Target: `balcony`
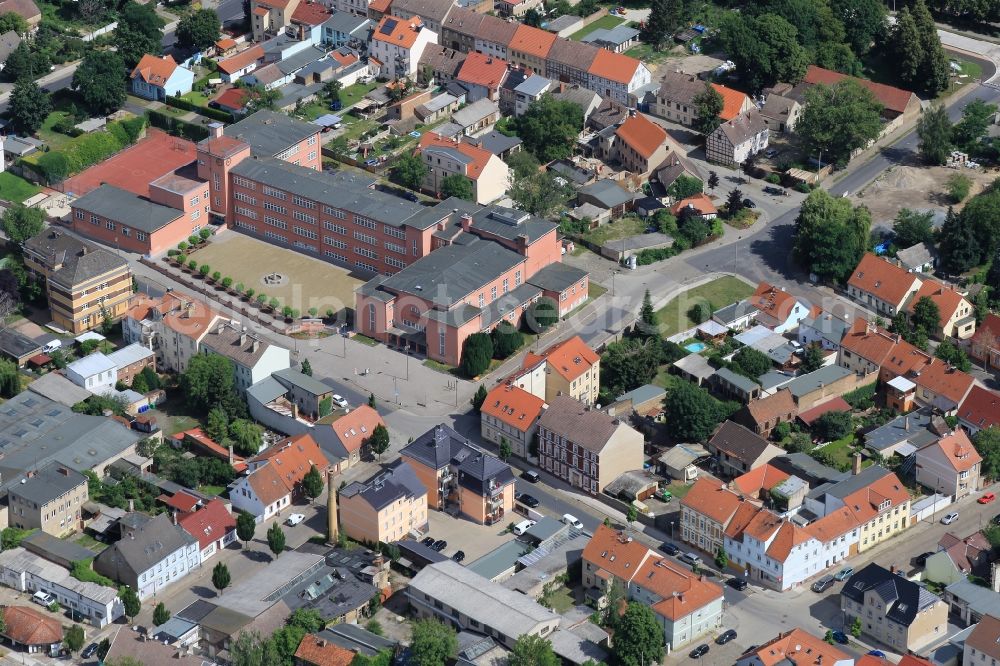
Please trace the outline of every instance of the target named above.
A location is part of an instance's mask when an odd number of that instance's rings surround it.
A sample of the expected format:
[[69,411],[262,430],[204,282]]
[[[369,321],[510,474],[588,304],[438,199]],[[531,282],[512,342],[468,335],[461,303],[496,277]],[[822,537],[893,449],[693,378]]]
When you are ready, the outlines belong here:
[[504,502],[504,498],[502,494],[495,496],[491,496],[487,498],[486,503],[488,510],[491,510],[502,507]]
[[504,511],[502,507],[494,511],[487,514],[484,519],[484,525],[492,525],[498,523],[502,521],[504,516]]

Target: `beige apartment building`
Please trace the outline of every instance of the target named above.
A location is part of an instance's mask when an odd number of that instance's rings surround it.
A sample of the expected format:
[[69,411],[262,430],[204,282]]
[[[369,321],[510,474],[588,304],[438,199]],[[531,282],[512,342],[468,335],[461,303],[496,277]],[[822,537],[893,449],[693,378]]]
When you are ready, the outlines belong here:
[[527,353],[524,359],[522,369],[510,379],[510,383],[550,403],[558,396],[568,396],[588,405],[596,403],[598,399],[600,371],[600,358],[578,335],[553,345],[540,354]]
[[413,468],[406,462],[398,461],[393,465],[363,482],[353,482],[340,491],[338,499],[341,529],[354,540],[365,542],[395,542],[414,530],[423,531],[428,521],[427,489],[418,478]]
[[58,462],[52,462],[38,471],[30,474],[24,482],[11,486],[9,493],[9,521],[11,526],[21,529],[40,529],[44,532],[60,537],[82,528],[81,508],[89,497],[87,479],[84,475]]

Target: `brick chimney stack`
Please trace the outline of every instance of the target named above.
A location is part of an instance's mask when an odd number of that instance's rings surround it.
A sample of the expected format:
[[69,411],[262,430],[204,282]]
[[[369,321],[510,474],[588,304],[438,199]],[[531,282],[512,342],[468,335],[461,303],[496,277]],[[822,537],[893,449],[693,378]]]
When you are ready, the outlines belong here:
[[327,480],[328,500],[327,504],[328,516],[328,543],[332,544],[336,542],[339,535],[339,531],[337,497],[337,491],[334,482],[335,472],[331,469],[327,471]]

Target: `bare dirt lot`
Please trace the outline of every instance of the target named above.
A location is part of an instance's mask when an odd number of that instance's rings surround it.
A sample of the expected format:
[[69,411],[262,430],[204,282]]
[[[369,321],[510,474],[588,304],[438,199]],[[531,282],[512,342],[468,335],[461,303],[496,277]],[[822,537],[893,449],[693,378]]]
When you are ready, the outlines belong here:
[[[897,166],[887,171],[863,190],[850,197],[853,203],[866,205],[872,212],[873,226],[891,226],[893,219],[901,208],[925,211],[934,211],[938,213],[938,225],[942,222],[950,202],[946,192],[946,183],[949,177],[961,172],[973,181],[970,198],[981,191],[987,185],[1000,175],[998,170],[937,167]],[[960,209],[962,204],[954,207]]]

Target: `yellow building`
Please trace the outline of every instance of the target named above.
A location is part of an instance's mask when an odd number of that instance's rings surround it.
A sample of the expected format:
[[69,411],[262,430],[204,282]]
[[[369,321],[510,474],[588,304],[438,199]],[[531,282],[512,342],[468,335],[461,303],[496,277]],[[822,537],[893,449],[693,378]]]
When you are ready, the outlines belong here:
[[99,326],[106,316],[114,320],[120,319],[125,313],[132,293],[132,276],[127,260],[107,250],[69,236],[58,230],[49,228],[24,243],[24,260],[26,268],[34,275],[45,280],[46,292],[52,319],[58,326],[74,334],[78,334]]
[[597,402],[599,389],[600,367],[600,357],[577,335],[562,342],[554,344],[539,355],[528,352],[524,359],[522,369],[511,378],[511,384],[520,388],[550,403],[559,395],[568,396],[589,405]]
[[414,530],[423,531],[427,524],[427,490],[410,465],[405,462],[399,461],[394,465],[363,482],[353,482],[340,491],[338,499],[341,529],[354,540],[366,542],[395,542]]
[[11,525],[20,529],[40,529],[44,532],[60,537],[82,528],[82,506],[89,498],[87,479],[84,475],[57,462],[52,462],[19,484],[13,484],[9,491],[9,521]]

